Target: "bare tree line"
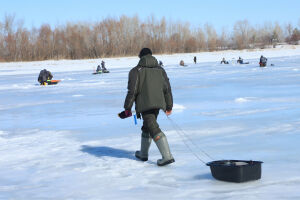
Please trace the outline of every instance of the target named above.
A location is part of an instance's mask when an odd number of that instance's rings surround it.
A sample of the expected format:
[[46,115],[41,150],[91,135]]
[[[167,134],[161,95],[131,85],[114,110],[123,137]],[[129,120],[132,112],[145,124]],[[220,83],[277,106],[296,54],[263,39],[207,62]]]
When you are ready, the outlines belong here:
[[230,32],[224,29],[218,34],[214,27],[210,24],[206,24],[202,27],[192,28],[189,23],[177,22],[167,22],[164,17],[158,20],[154,17],[150,17],[145,21],[141,21],[138,16],[132,17],[122,16],[118,18],[107,18],[101,21],[93,23],[68,23],[62,26],[52,28],[47,24],[43,24],[38,28],[26,29],[21,21],[17,22],[14,15],[6,15],[0,25],[0,61],[25,61],[55,59],[80,59],[106,57],[136,55],[142,47],[148,47],[152,49],[155,54],[170,53],[184,53],[206,51],[213,51],[231,49],[263,48],[268,45],[275,45],[282,42],[286,42],[292,44],[297,44],[300,39],[300,33],[299,29],[289,24],[282,26],[277,23],[267,23],[257,26],[253,26],[246,20],[237,21],[234,26],[233,30]]

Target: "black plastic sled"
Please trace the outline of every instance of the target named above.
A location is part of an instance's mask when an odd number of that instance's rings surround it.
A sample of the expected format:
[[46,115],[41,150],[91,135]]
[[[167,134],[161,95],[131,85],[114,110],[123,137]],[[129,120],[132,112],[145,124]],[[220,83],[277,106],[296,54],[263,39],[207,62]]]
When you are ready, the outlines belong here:
[[221,64],[229,64],[229,62],[227,61],[223,62],[219,63]]
[[93,75],[105,73],[109,73],[109,71],[105,70],[106,71],[101,71],[92,73]]
[[255,180],[257,180],[261,178],[261,163],[264,163],[260,161],[256,161],[234,160],[220,160],[218,161],[213,161],[206,164],[208,166],[210,166],[211,172],[213,177],[218,180],[238,183],[250,181]]

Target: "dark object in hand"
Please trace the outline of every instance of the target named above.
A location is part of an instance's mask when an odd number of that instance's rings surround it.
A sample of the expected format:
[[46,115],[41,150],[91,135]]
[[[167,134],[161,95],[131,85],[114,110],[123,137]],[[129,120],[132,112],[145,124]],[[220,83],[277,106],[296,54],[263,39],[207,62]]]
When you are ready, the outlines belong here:
[[126,110],[124,111],[123,111],[117,115],[122,119],[124,119],[132,116],[132,112],[130,110]]

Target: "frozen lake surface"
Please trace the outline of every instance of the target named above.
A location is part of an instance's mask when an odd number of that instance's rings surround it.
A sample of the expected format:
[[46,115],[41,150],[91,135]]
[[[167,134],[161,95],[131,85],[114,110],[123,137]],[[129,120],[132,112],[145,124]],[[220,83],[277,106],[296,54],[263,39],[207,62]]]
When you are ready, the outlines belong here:
[[[134,125],[133,117],[121,121],[116,114],[122,110],[126,92],[128,71],[138,63],[138,57],[105,59],[110,74],[92,75],[93,70],[101,60],[21,62],[17,63],[0,63],[0,199],[32,200],[45,199],[214,199],[279,199],[300,199],[299,187],[300,183],[300,55],[300,48],[282,49],[275,50],[214,52],[210,53],[163,55],[155,56],[163,61],[171,83],[175,105],[171,119],[178,124],[200,149],[186,141],[204,162],[212,161],[200,151],[203,150],[216,159],[239,159],[263,161],[261,180],[238,184],[218,181],[211,176],[210,169],[197,159],[187,148],[175,128],[161,111],[158,122],[168,138],[171,150],[176,162],[166,167],[157,167],[156,161],[161,156],[156,146],[152,143],[148,162],[141,162],[135,159],[134,153],[140,146],[140,129],[142,121],[138,120],[138,125]],[[62,80],[58,85],[48,86],[40,86],[37,82],[38,72],[45,68],[50,70],[56,79]],[[261,53],[268,57],[268,66],[264,68],[258,67],[258,60]],[[250,65],[237,65],[235,59],[242,56]],[[218,64],[223,56],[230,61],[229,65]],[[182,59],[187,63],[188,67],[181,67],[177,64]],[[201,63],[193,64],[191,60],[195,54]]]

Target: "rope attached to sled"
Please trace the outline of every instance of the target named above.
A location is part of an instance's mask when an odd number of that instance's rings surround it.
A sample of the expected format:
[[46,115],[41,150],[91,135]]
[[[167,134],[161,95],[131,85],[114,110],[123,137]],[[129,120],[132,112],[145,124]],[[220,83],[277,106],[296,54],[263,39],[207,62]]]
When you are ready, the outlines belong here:
[[166,115],[169,120],[174,128],[177,134],[182,138],[183,138],[183,142],[193,155],[200,161],[205,164],[207,163],[205,162],[199,157],[197,153],[195,153],[189,145],[186,140],[187,140],[191,143],[197,148],[205,155],[209,158],[209,159],[214,160],[210,155],[203,150],[195,143],[193,141],[184,130],[167,115]]

